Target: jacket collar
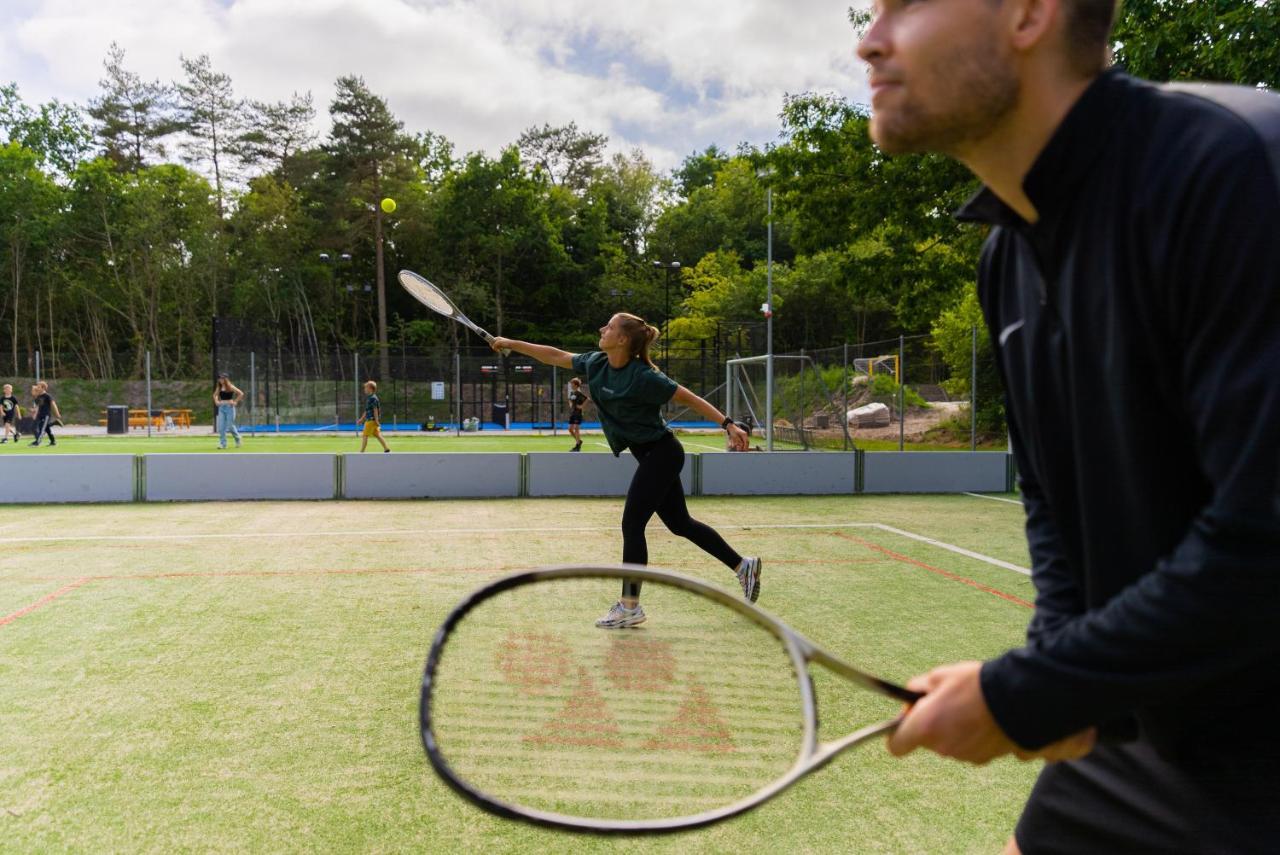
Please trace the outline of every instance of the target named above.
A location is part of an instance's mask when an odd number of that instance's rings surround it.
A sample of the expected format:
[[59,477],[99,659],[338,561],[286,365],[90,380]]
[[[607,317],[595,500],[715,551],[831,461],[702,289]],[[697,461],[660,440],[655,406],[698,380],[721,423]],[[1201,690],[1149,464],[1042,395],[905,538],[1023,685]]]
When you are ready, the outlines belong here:
[[[1023,181],[1023,189],[1043,221],[1052,221],[1082,186],[1087,175],[1105,149],[1123,106],[1123,98],[1136,82],[1118,69],[1110,69],[1096,77],[1066,115],[1034,162]],[[958,220],[1025,228],[1027,223],[988,188],[984,186],[954,214]]]

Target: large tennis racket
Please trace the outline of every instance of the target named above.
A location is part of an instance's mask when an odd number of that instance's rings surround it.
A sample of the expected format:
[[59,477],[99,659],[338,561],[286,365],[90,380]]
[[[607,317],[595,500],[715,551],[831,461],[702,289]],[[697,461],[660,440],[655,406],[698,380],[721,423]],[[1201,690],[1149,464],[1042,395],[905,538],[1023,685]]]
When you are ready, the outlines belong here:
[[[401,270],[398,275],[401,285],[418,301],[432,310],[459,323],[475,332],[492,346],[495,337],[473,322],[463,313],[456,306],[444,292],[424,277],[410,270]],[[501,352],[504,356],[510,354],[510,350],[504,347]]]
[[[754,808],[851,747],[896,728],[903,703],[918,700],[919,694],[860,671],[813,644],[776,618],[727,591],[692,578],[636,565],[562,567],[524,572],[498,580],[472,593],[455,608],[436,633],[427,661],[420,697],[421,738],[432,767],[454,790],[489,812],[545,826],[598,833],[655,833],[708,825]],[[816,662],[868,692],[855,692],[840,718],[873,722],[831,741],[819,742],[817,706],[809,666]],[[622,578],[645,581],[643,606],[651,617],[643,626],[624,630],[598,630],[593,622],[616,598]]]

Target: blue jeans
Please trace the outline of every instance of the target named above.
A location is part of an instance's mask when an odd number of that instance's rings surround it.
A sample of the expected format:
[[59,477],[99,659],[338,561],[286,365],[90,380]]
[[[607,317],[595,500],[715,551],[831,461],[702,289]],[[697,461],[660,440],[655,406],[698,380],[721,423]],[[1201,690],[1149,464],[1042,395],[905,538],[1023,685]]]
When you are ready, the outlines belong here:
[[227,448],[227,432],[230,431],[234,437],[236,446],[241,446],[241,436],[235,424],[236,407],[230,404],[222,404],[218,406],[217,421],[217,427],[220,447]]

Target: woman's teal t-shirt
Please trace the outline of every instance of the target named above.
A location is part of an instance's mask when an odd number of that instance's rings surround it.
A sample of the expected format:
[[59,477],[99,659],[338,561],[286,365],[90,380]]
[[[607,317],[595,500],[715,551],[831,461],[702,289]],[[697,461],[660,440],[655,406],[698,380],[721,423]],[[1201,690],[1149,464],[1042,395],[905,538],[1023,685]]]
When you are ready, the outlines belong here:
[[607,354],[601,351],[573,355],[572,364],[575,373],[585,375],[592,400],[600,417],[602,428],[615,457],[632,444],[649,443],[662,438],[669,430],[660,415],[660,408],[670,400],[678,388],[678,384],[640,359],[634,358],[624,367],[616,369],[610,366]]

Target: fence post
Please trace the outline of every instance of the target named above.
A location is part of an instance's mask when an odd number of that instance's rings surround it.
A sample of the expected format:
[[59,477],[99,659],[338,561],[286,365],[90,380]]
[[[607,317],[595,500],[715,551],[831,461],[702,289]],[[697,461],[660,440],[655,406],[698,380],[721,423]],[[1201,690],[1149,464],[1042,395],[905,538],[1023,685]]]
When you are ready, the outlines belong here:
[[461,400],[462,396],[461,383],[460,352],[455,346],[454,357],[455,379],[455,394],[454,398],[455,410],[455,432],[456,436],[460,436],[461,430]]
[[250,422],[251,432],[256,435],[256,356],[254,351],[250,351]]
[[976,395],[977,361],[977,325],[973,325],[971,340],[971,370],[970,399],[971,421],[971,451],[976,451],[976,409],[977,399]]
[[552,369],[551,412],[551,420],[553,437],[558,436],[558,425],[557,421],[558,413],[558,373],[557,366],[553,364]]
[[146,384],[147,412],[147,435],[150,439],[152,431],[152,398],[151,375],[151,355],[149,350],[147,350],[145,356]]
[[41,380],[41,354],[39,350],[35,350],[35,379],[38,384]]
[[905,447],[905,385],[906,375],[904,362],[905,358],[905,336],[900,333],[899,346],[899,358],[898,362],[899,380],[899,422],[900,426],[899,451],[903,451]]
[[353,379],[355,386],[355,418],[358,419],[361,412],[361,399],[360,395],[361,389],[361,385],[359,377],[359,356],[358,351],[353,353]]
[[844,420],[844,428],[843,432],[844,436],[842,448],[847,451],[849,444],[848,421],[848,391],[849,387],[848,358],[848,345],[846,341],[843,345],[842,388],[842,410],[839,417]]

